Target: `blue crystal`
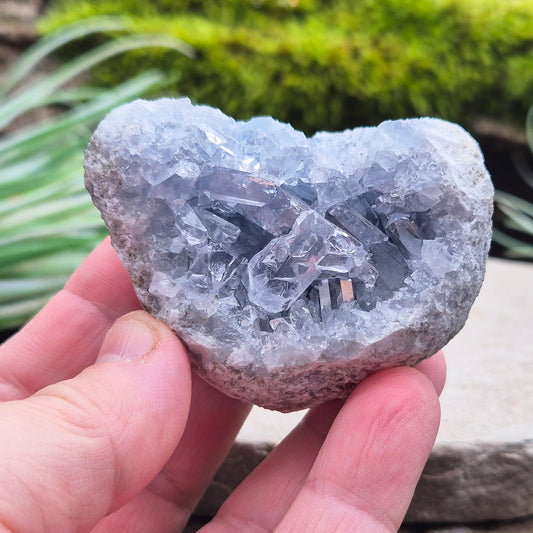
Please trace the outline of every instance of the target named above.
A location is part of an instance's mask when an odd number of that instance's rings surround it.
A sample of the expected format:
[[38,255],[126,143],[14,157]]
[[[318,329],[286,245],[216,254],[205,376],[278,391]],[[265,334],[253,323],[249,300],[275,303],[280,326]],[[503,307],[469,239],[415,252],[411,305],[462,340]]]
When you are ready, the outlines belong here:
[[192,105],[188,99],[137,101],[114,110],[97,128],[85,157],[86,184],[109,229],[113,243],[130,274],[143,306],[170,325],[187,345],[195,365],[206,379],[232,395],[286,411],[347,394],[351,386],[371,371],[404,363],[413,364],[443,346],[462,326],[482,281],[491,232],[492,187],[476,143],[458,126],[435,119],[388,121],[378,126],[336,133],[319,133],[310,138],[266,116],[239,123],[212,108]]

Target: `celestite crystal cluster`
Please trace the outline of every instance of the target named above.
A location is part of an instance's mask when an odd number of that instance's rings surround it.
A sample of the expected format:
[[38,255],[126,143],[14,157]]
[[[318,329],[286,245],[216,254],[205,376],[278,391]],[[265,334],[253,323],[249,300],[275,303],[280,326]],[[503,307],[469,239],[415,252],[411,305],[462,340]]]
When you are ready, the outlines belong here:
[[194,365],[205,379],[228,394],[269,408],[290,411],[346,396],[356,383],[375,370],[403,364],[412,365],[439,350],[459,331],[481,286],[490,241],[493,188],[476,142],[458,125],[430,118],[384,122],[376,127],[306,137],[288,125],[263,116],[239,123],[215,109],[193,105],[185,99],[132,102],[113,111],[98,127],[87,150],[85,162],[87,188],[103,216],[115,246],[146,309],[172,327],[188,348]]

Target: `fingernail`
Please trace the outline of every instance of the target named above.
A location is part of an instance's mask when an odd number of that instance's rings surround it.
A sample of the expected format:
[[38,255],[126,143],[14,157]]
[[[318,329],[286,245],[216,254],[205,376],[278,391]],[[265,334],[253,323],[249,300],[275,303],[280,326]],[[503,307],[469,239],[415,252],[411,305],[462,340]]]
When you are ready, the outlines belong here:
[[98,357],[96,362],[123,360],[127,361],[142,358],[152,351],[156,343],[156,338],[155,331],[142,321],[134,318],[122,318],[111,327],[106,336],[103,343]]

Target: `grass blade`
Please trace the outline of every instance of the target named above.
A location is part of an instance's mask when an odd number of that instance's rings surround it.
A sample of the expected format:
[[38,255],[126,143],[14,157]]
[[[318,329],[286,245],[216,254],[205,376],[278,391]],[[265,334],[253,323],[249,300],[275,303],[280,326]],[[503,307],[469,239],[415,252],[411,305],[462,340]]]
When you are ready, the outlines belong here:
[[505,222],[508,227],[522,232],[529,235],[533,235],[533,219],[514,209],[505,205],[500,205],[499,207],[502,212],[508,217]]
[[0,330],[9,330],[19,327],[33,316],[37,310],[44,306],[49,299],[49,295],[43,297],[16,301],[12,303],[0,305]]
[[495,228],[493,228],[493,236],[492,234],[493,241],[499,244],[506,249],[504,255],[511,258],[533,258],[533,246],[514,238]]
[[528,113],[526,119],[526,133],[530,149],[533,153],[533,106],[531,106],[528,111]]
[[0,129],[31,108],[60,103],[68,108],[50,119],[3,135],[0,139],[0,329],[18,327],[41,307],[62,286],[72,272],[107,233],[99,214],[90,201],[83,184],[83,154],[95,123],[113,108],[169,81],[168,77],[157,71],[149,71],[137,76],[113,89],[104,89],[87,86],[63,89],[64,84],[98,63],[125,51],[160,45],[192,56],[192,49],[177,39],[165,36],[138,35],[122,37],[87,52],[49,73],[32,85],[15,90],[36,65],[52,51],[74,39],[101,31],[125,29],[124,21],[114,18],[105,18],[72,25],[39,42],[11,69],[0,88]]
[[41,297],[62,288],[65,281],[65,276],[31,279],[0,279],[0,304],[9,303],[14,300]]
[[124,20],[117,17],[95,17],[81,22],[77,22],[62,28],[39,40],[22,55],[11,67],[0,84],[0,97],[4,96],[26,77],[38,66],[40,62],[52,53],[64,45],[74,40],[96,33],[101,33],[107,31],[113,31],[126,30],[127,26]]
[[[0,167],[15,160],[23,158],[28,154],[32,153],[46,145],[54,143],[58,137],[83,124],[90,123],[102,116],[111,109],[152,88],[164,81],[164,77],[159,71],[148,71],[120,85],[114,89],[110,89],[91,102],[79,106],[74,110],[58,118],[27,128],[9,136],[0,142]],[[90,133],[87,129],[87,143]]]
[[192,57],[193,52],[190,47],[178,39],[164,35],[134,35],[115,40],[104,44],[88,52],[64,65],[38,82],[14,95],[5,103],[0,106],[0,129],[4,128],[9,123],[26,112],[43,104],[50,96],[54,92],[64,84],[96,65],[116,55],[129,51],[141,48],[154,47],[162,47],[173,49]]
[[500,206],[504,205],[508,207],[515,210],[519,210],[533,218],[533,204],[523,199],[501,191],[496,191],[495,196],[495,202]]

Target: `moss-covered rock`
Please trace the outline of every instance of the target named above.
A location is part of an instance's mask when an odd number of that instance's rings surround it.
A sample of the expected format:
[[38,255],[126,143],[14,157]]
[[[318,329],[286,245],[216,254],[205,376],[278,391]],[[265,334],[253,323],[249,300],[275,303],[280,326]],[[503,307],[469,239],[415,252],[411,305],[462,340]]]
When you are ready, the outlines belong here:
[[175,94],[187,94],[198,102],[220,107],[227,113],[240,118],[261,114],[270,114],[308,132],[320,129],[336,130],[405,116],[434,115],[468,125],[473,118],[484,115],[521,124],[533,96],[533,2],[526,0],[374,0],[160,0],[55,0],[47,16],[41,23],[41,31],[47,32],[67,22],[95,15],[125,14],[133,31],[167,33],[182,39],[198,50],[195,60],[164,50],[137,51],[109,62],[95,72],[100,82],[115,83],[148,66],[156,66],[178,77]]

